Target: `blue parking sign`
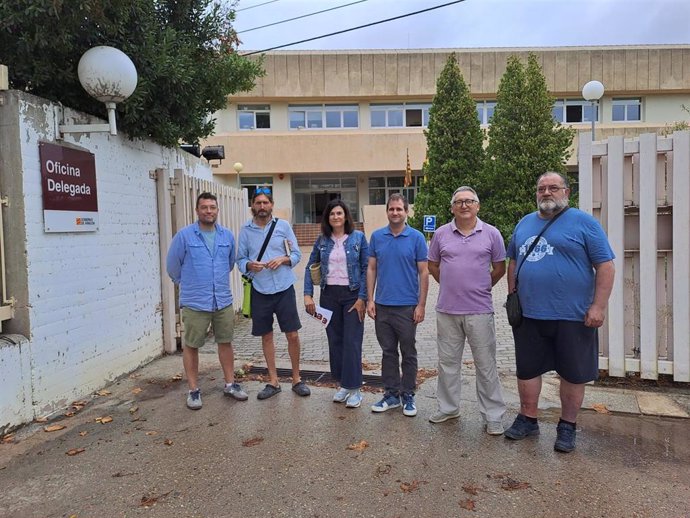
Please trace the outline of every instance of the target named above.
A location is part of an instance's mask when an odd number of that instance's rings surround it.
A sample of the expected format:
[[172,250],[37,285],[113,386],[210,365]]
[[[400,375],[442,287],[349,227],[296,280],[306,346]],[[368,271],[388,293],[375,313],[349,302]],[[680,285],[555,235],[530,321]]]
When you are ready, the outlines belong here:
[[436,216],[434,215],[424,215],[423,220],[423,231],[426,232],[435,232],[436,228]]

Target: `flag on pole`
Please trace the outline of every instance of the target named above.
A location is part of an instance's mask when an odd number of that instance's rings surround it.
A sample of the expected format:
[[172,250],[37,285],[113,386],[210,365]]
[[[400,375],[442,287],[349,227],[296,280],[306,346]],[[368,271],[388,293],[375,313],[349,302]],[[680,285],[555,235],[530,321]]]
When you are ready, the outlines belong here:
[[407,152],[406,168],[404,182],[404,187],[409,187],[412,183],[412,172],[410,164],[409,152],[409,148],[408,147]]

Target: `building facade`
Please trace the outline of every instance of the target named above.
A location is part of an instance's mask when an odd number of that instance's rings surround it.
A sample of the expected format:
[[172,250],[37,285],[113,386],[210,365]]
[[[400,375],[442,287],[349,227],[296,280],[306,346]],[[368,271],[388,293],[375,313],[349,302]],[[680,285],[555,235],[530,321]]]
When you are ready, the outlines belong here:
[[[224,146],[228,160],[213,168],[216,180],[249,189],[250,196],[256,186],[270,185],[283,215],[297,225],[319,223],[325,203],[338,196],[348,203],[358,221],[368,222],[392,192],[403,192],[412,203],[419,187],[426,146],[424,133],[438,77],[450,53],[455,53],[464,77],[477,103],[477,115],[484,128],[489,126],[496,99],[496,92],[510,55],[526,58],[531,51],[537,55],[554,101],[553,118],[588,132],[595,117],[597,139],[620,134],[632,137],[642,133],[661,131],[673,122],[690,118],[681,105],[690,106],[690,45],[651,46],[470,49],[429,50],[287,51],[267,53],[264,58],[265,75],[252,91],[229,97],[227,108],[215,114],[217,121],[216,134],[203,144]],[[601,80],[606,90],[597,110],[582,98],[581,89],[589,80]],[[408,154],[413,174],[413,184],[407,187],[403,186]],[[568,167],[576,172],[577,137]],[[239,176],[232,167],[238,161],[244,166]]]

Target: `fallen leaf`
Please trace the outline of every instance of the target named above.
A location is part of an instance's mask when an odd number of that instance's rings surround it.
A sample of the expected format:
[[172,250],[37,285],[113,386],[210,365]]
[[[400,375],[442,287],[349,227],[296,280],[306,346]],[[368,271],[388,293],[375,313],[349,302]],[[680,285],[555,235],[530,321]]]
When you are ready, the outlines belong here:
[[170,439],[165,439],[164,442],[165,445],[169,446],[173,445],[173,441]]
[[140,387],[136,387],[132,389],[131,392],[136,395],[137,394],[141,393],[143,389],[140,388]]
[[79,432],[80,433],[78,434],[82,437],[86,436],[88,433],[88,431],[83,431]]
[[179,373],[175,375],[171,378],[171,381],[178,381],[182,380],[183,376],[181,373]]
[[264,437],[255,437],[250,439],[243,441],[242,445],[245,447],[250,447],[255,446],[259,444],[264,441]]
[[138,406],[134,406],[129,409],[129,413],[132,414],[136,413],[139,409],[139,407]]
[[73,417],[75,414],[75,412],[69,411],[71,412],[66,412],[64,415],[67,417]]
[[361,440],[360,442],[352,444],[347,447],[348,450],[354,450],[352,451],[362,452],[365,448],[369,447],[369,443],[365,440]]
[[48,417],[46,416],[42,416],[44,417],[39,417],[34,420],[39,423],[46,422],[48,421]]
[[7,444],[11,443],[14,441],[15,435],[14,433],[3,435],[0,441],[0,443]]
[[52,432],[61,430],[66,428],[66,425],[56,424],[44,427],[44,431],[47,432]]
[[462,489],[467,493],[473,495],[477,495],[480,488],[472,484],[466,484],[462,486]]
[[375,370],[376,370],[380,367],[378,365],[369,363],[364,361],[362,363],[362,370],[370,371]]
[[97,422],[101,424],[105,424],[109,423],[113,421],[113,418],[110,416],[103,416],[95,419],[95,422]]
[[341,415],[337,417],[339,420],[345,420],[346,418],[346,416]]
[[466,499],[459,502],[460,507],[467,510],[472,511],[476,510],[475,509],[475,502],[470,499]]
[[88,402],[83,400],[79,400],[74,402],[70,405],[72,409],[76,410],[74,411],[79,411],[83,409],[88,403]]
[[154,430],[151,430],[144,433],[148,436],[153,436],[158,435],[158,432]]
[[74,456],[81,453],[85,451],[85,448],[74,448],[72,449],[71,449],[66,452],[66,455],[70,456]]
[[377,466],[376,471],[376,476],[386,475],[391,473],[392,468],[390,464],[385,464],[387,465],[381,465]]
[[146,495],[142,496],[139,506],[143,507],[149,507],[155,505],[158,501],[162,499],[170,493],[170,491],[160,495]]
[[128,376],[129,379],[135,379],[139,377],[139,374],[133,373]]
[[400,485],[401,490],[406,493],[410,493],[418,489],[419,489],[419,482],[418,480],[414,480],[411,482],[402,482]]
[[526,489],[530,487],[529,483],[516,480],[510,477],[505,477],[501,483],[501,488],[510,491],[515,490]]
[[608,409],[605,404],[600,403],[596,403],[592,405],[592,409],[601,414],[609,414],[611,413]]
[[106,396],[111,395],[111,392],[105,389],[103,389],[96,392],[95,395],[100,396]]

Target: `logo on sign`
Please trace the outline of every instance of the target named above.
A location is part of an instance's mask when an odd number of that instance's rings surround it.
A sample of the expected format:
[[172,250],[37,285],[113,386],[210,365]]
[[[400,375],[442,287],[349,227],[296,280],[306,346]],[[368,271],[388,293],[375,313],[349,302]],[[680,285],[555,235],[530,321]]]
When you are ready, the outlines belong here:
[[423,220],[423,231],[426,232],[434,232],[436,228],[436,216],[434,215],[424,215]]

